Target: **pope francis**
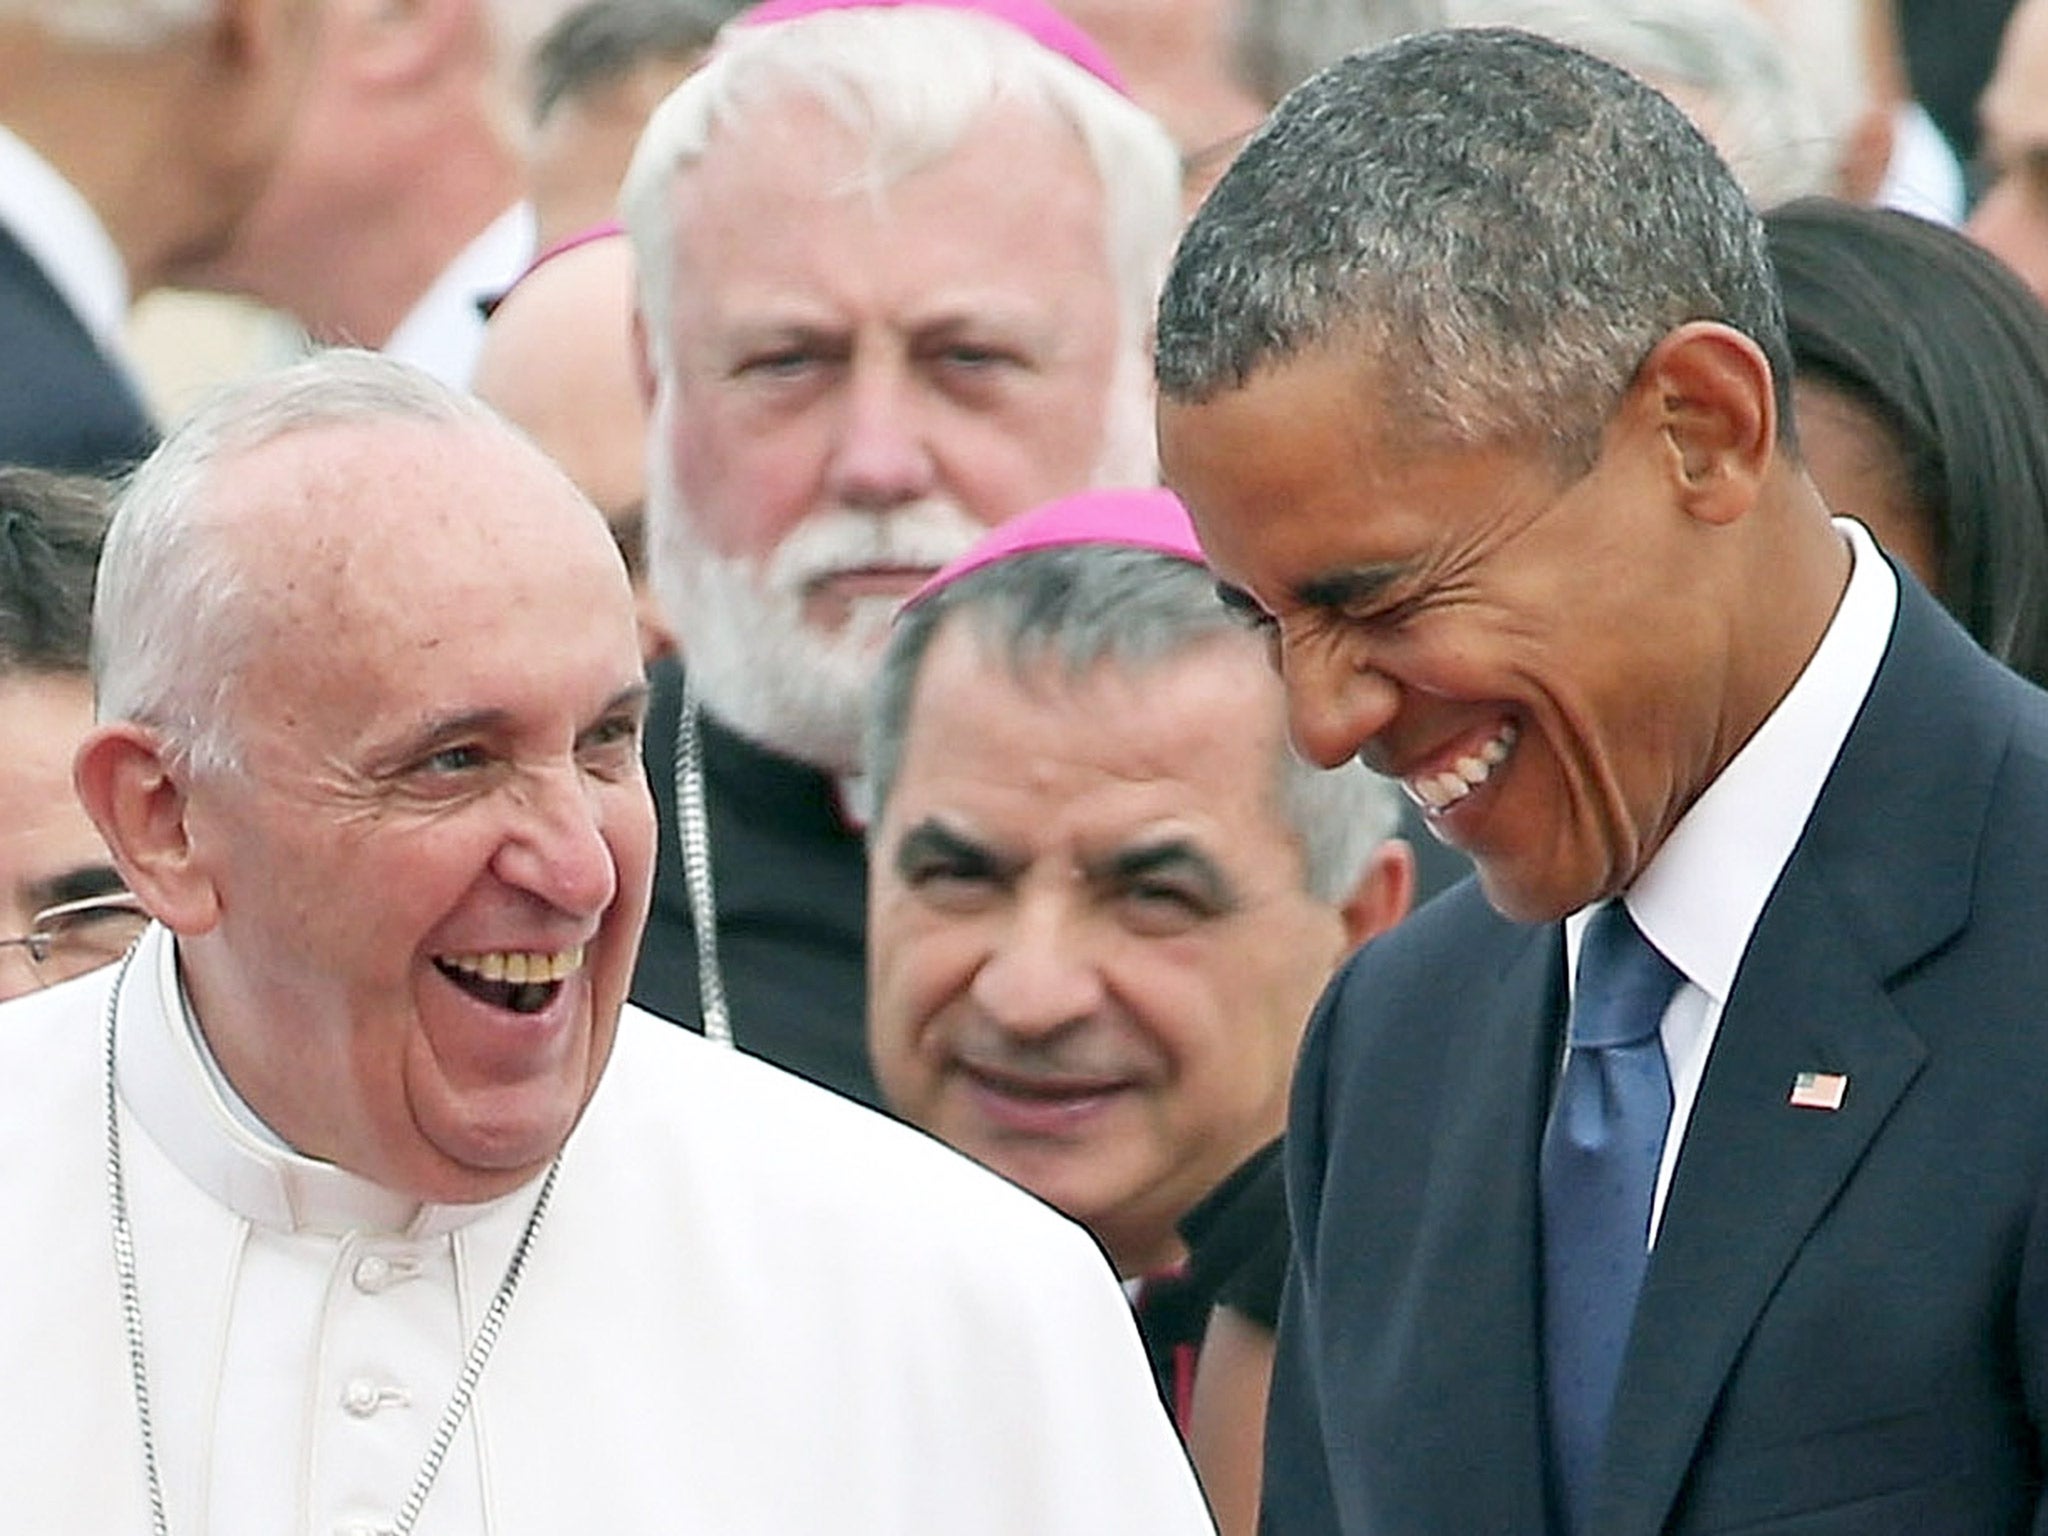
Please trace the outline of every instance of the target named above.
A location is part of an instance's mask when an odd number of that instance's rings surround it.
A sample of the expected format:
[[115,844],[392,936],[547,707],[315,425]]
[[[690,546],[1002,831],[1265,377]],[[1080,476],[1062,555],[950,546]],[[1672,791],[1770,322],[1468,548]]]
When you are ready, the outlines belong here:
[[396,363],[339,351],[265,377],[201,409],[166,440],[124,493],[101,567],[94,639],[98,724],[76,758],[77,790],[153,923],[123,962],[0,1008],[0,1222],[15,1257],[0,1270],[0,1507],[18,1531],[253,1536],[395,1533],[971,1536],[1205,1532],[1210,1526],[1108,1266],[1080,1229],[917,1133],[623,1005],[648,895],[655,829],[637,745],[646,693],[627,575],[599,516],[540,454],[486,411]]

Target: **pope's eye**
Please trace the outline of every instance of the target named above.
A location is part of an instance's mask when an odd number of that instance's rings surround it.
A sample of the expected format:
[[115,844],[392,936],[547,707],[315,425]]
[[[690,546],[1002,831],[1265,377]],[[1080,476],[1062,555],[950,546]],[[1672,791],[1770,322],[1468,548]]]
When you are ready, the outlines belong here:
[[436,774],[452,774],[470,771],[484,764],[485,754],[481,748],[472,743],[441,748],[422,760],[421,767],[426,772]]

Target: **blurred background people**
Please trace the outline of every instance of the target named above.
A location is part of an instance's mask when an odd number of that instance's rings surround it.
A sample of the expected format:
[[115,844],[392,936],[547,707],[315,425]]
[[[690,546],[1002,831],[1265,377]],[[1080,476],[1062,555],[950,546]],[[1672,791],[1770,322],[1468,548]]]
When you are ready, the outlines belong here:
[[1342,957],[1406,913],[1413,875],[1391,784],[1354,762],[1327,774],[1304,765],[1287,747],[1282,690],[1260,643],[1218,600],[1185,512],[1168,491],[1081,492],[1004,524],[933,580],[902,615],[881,666],[867,755],[873,790],[868,1041],[888,1107],[1088,1225],[1129,1283],[1163,1397],[1184,1429],[1226,1531],[1249,1530],[1255,1507],[1264,1381],[1240,1372],[1231,1413],[1210,1393],[1197,1437],[1198,1349],[1219,1303],[1249,1317],[1270,1341],[1287,1241],[1271,1146],[1281,1133],[1293,1060],[1309,1010]]
[[650,429],[649,571],[688,668],[656,667],[646,760],[663,819],[655,902],[635,982],[635,1000],[872,1103],[876,1094],[863,1038],[866,864],[858,805],[865,698],[892,617],[906,595],[994,523],[1089,484],[1147,485],[1155,478],[1147,365],[1152,303],[1179,224],[1178,158],[1165,131],[1104,78],[1107,61],[1056,12],[1010,3],[1001,22],[956,6],[854,7],[730,27],[709,61],[654,114],[628,176],[623,202],[637,257]]
[[94,722],[88,644],[96,566],[108,516],[106,489],[101,481],[0,464],[0,999],[54,983],[118,956],[142,925],[134,910],[113,899],[125,894],[107,850],[72,788],[72,758]]
[[645,532],[647,407],[638,383],[632,329],[635,261],[622,231],[602,232],[544,257],[528,270],[494,308],[487,324],[472,386],[474,392],[540,445],[605,516],[633,578],[643,654],[650,662],[674,649],[673,632],[649,586],[646,570]]
[[[1652,83],[1681,106],[1715,144],[1759,206],[1836,188],[1845,109],[1832,103],[1857,87],[1831,92],[1813,88],[1779,35],[1748,0],[1446,0],[1446,15],[1460,24],[1514,26],[1582,48]],[[1839,19],[1852,18],[1857,0],[1810,0]],[[1835,45],[1855,47],[1861,34],[1847,28]],[[1859,61],[1831,65],[1860,79]]]
[[1258,125],[1270,104],[1253,86],[1238,60],[1235,35],[1238,0],[1059,0],[1060,7],[1113,59],[1133,99],[1162,122],[1180,151],[1185,209],[1191,212],[1248,134]]
[[525,182],[534,213],[537,251],[544,252],[615,217],[618,189],[646,120],[674,86],[698,66],[722,24],[743,7],[734,0],[587,0],[561,15],[536,42],[525,72],[530,125],[525,145]]
[[151,0],[6,0],[0,7],[0,461],[85,471],[115,470],[147,452],[154,435],[122,334],[132,298],[161,285],[189,280],[213,261],[242,225],[283,147],[306,75],[316,7],[308,0],[208,0],[190,5]]
[[569,0],[322,0],[303,106],[270,186],[235,239],[193,274],[196,285],[249,295],[293,317],[316,341],[377,348],[461,387],[468,383],[482,336],[478,299],[504,292],[535,253],[533,211],[525,200],[520,77],[533,42]]
[[492,304],[472,380],[473,390],[537,442],[604,513],[634,579],[644,655],[651,661],[673,649],[673,634],[652,593],[645,572],[645,469],[648,416],[638,379],[632,329],[635,266],[623,229],[614,216],[621,180],[646,118],[671,88],[694,69],[735,7],[722,0],[590,0],[563,15],[538,41],[529,70],[533,129],[526,166],[541,251],[525,272]]
[[1983,186],[1967,227],[1971,235],[2018,274],[2036,294],[2048,302],[2048,0],[2020,0],[2004,31],[1993,74],[1981,97],[1978,108]]
[[1962,177],[1957,157],[1909,96],[1890,0],[1238,0],[1240,73],[1271,101],[1347,52],[1441,25],[1519,26],[1585,49],[1672,91],[1725,151],[1753,197],[1763,206],[1801,194],[1827,193],[1855,200],[1895,199],[1916,211],[1953,221],[1961,215]]
[[1977,102],[1992,71],[2003,27],[2013,8],[2015,0],[1898,0],[1892,5],[1903,63],[1912,96],[1920,102],[1966,168],[1978,158]]
[[1795,368],[1794,401],[1800,452],[1822,495],[1836,512],[1856,517],[1997,657],[2038,682],[2048,683],[2048,312],[2013,274],[1964,235],[1903,213],[1815,198],[1773,209],[1764,222],[1780,280]]

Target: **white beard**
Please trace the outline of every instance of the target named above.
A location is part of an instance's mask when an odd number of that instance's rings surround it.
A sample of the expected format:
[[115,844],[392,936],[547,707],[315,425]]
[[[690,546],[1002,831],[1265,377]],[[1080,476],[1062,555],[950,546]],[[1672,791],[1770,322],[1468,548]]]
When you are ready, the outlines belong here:
[[723,724],[786,755],[841,776],[859,773],[869,694],[901,597],[877,596],[853,600],[845,623],[830,632],[807,624],[802,607],[807,587],[822,577],[866,566],[941,566],[969,548],[987,530],[948,501],[927,501],[881,514],[830,508],[811,514],[764,559],[718,554],[702,542],[688,513],[676,506],[664,472],[650,486],[651,570],[660,574],[657,588],[699,699]]
[[[647,464],[648,572],[698,696],[722,723],[779,752],[842,777],[860,774],[869,696],[901,598],[878,596],[854,601],[845,624],[830,632],[807,625],[803,613],[804,588],[818,578],[868,565],[941,567],[971,547],[989,529],[947,498],[930,499],[883,513],[831,507],[810,514],[767,557],[728,556],[707,546],[675,486],[670,450],[672,393],[665,384],[649,430]],[[1151,485],[1157,482],[1148,350],[1135,342],[1122,348],[1105,405],[1105,435],[1091,485]]]

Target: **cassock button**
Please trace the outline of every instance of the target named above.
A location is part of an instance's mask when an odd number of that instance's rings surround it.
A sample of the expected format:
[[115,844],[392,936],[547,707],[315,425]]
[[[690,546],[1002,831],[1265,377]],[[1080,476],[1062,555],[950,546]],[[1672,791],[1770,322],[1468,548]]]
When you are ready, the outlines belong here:
[[358,1290],[370,1294],[382,1293],[391,1283],[394,1269],[390,1261],[380,1255],[373,1254],[362,1258],[355,1267],[352,1280]]
[[375,1413],[381,1404],[383,1395],[377,1385],[368,1379],[357,1378],[347,1383],[343,1391],[341,1400],[344,1410],[351,1415],[360,1418],[366,1418]]

